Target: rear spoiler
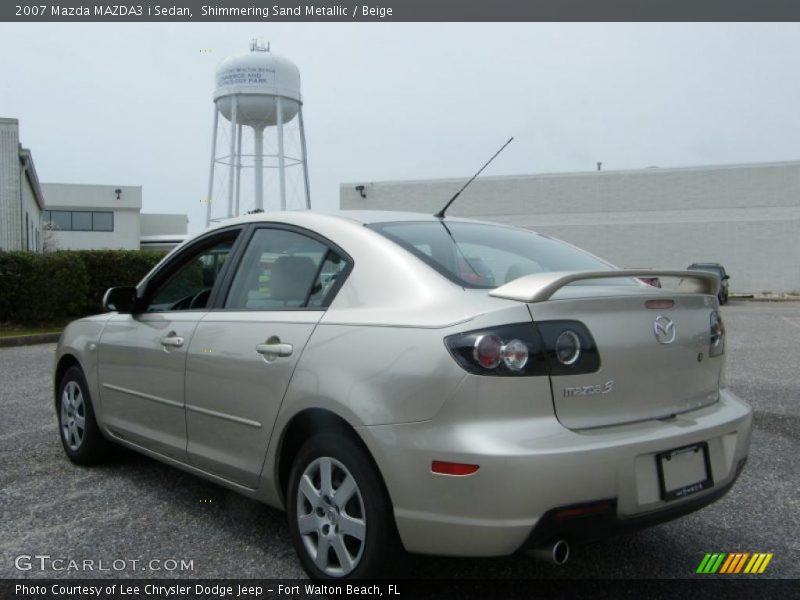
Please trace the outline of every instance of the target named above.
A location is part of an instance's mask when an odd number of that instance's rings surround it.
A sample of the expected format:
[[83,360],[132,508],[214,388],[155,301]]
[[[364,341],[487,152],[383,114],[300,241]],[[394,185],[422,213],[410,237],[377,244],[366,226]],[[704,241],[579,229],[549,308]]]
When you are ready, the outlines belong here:
[[542,272],[523,276],[490,291],[490,296],[530,303],[547,301],[559,290],[563,287],[574,282],[593,279],[650,277],[667,278],[677,278],[679,288],[683,285],[685,280],[691,281],[694,285],[693,289],[684,291],[713,295],[717,295],[720,284],[720,278],[712,273],[697,271],[678,271],[666,270],[633,269],[627,270],[581,271]]

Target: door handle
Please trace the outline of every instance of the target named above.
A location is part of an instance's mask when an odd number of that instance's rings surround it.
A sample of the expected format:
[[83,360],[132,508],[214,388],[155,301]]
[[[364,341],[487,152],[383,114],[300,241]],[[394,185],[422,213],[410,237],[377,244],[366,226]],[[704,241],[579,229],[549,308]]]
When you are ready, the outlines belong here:
[[184,338],[176,335],[172,332],[166,337],[161,340],[162,346],[167,347],[171,347],[178,348],[183,346],[184,342]]
[[263,356],[266,361],[269,362],[273,361],[279,357],[287,357],[291,355],[293,351],[293,345],[288,343],[281,343],[280,339],[276,336],[272,336],[263,344],[258,344],[256,347],[256,351]]

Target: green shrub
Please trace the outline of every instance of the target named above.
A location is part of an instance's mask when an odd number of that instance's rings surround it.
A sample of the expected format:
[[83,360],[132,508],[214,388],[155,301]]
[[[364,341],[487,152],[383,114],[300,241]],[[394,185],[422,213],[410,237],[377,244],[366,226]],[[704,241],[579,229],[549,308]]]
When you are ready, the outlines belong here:
[[102,297],[108,287],[136,284],[163,256],[164,252],[150,251],[100,250],[96,251],[70,251],[66,250],[45,254],[37,254],[29,252],[0,252],[0,322],[11,322],[21,324],[40,324],[57,322],[101,312]]
[[161,251],[113,250],[88,250],[77,251],[87,270],[89,277],[88,287],[83,310],[84,314],[94,314],[102,311],[102,298],[108,288],[112,287],[136,285],[163,257],[165,253]]
[[33,283],[36,255],[29,252],[0,252],[0,322],[11,321],[13,316],[19,311],[18,307],[25,305],[28,301],[26,291]]

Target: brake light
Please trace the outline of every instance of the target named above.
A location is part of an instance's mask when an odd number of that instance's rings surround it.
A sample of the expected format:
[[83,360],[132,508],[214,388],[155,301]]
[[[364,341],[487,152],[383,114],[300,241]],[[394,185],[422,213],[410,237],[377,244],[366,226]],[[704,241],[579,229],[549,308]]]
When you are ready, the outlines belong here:
[[445,337],[445,344],[456,362],[467,371],[474,374],[496,376],[529,376],[578,374],[596,372],[599,368],[599,356],[593,339],[586,326],[577,321],[545,321],[537,323],[521,323],[465,332]]
[[501,355],[501,351],[503,347],[503,341],[497,336],[492,334],[478,336],[473,347],[473,359],[482,367],[488,369],[493,369],[497,367],[502,359]]
[[725,328],[719,311],[714,310],[710,314],[710,340],[709,357],[715,357],[724,354],[725,338]]

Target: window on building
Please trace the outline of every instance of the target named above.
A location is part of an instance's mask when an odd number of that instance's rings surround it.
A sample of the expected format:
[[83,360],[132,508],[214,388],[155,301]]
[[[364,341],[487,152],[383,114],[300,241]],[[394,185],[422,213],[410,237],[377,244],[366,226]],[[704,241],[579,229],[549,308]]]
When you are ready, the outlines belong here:
[[92,212],[93,224],[93,231],[114,231],[114,212]]
[[92,212],[76,212],[78,211],[72,213],[72,230],[79,231],[92,231]]
[[50,222],[57,230],[64,231],[92,231],[109,232],[114,231],[114,213],[110,211],[59,211],[52,210],[43,212],[43,223]]

